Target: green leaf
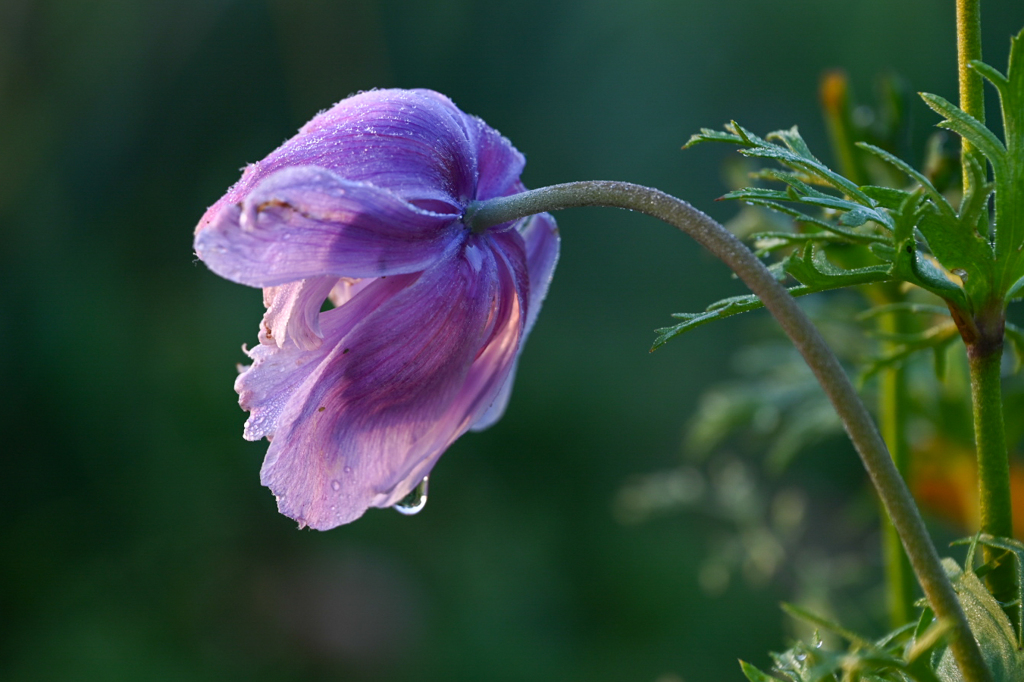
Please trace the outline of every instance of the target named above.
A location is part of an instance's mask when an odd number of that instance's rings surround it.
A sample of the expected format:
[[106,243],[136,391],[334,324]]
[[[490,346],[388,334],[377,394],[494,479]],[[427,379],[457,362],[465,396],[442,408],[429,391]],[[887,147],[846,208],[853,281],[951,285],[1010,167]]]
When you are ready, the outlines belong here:
[[[805,257],[790,258],[783,262],[786,271],[799,281],[815,282],[813,286],[799,285],[788,289],[789,293],[796,297],[819,292],[861,284],[891,280],[887,266],[883,265],[851,270],[842,270],[821,257],[815,257],[810,249],[805,249]],[[701,313],[675,313],[672,317],[683,320],[679,324],[655,330],[658,335],[651,349],[656,350],[672,339],[707,323],[761,308],[764,304],[753,294],[724,299],[713,304]]]
[[940,210],[952,216],[954,214],[953,209],[945,198],[933,185],[929,179],[910,165],[892,154],[876,146],[863,142],[858,142],[857,146],[873,154],[906,174],[924,188]]
[[701,143],[710,142],[728,143],[738,145],[744,145],[745,141],[740,136],[733,133],[723,132],[701,127],[700,133],[692,135],[682,148],[685,150]]
[[[973,156],[967,156],[967,166],[970,177],[970,181],[961,202],[959,214],[960,221],[963,226],[959,231],[967,230],[971,233],[978,234],[977,228],[983,217],[987,222],[988,216],[988,200],[994,189],[994,184],[987,181],[986,171]],[[986,223],[984,233],[987,237],[988,228]]]
[[898,210],[900,206],[906,199],[909,194],[908,191],[884,187],[869,185],[861,186],[861,190],[881,207],[891,210]]
[[865,232],[858,232],[824,220],[807,215],[791,207],[780,204],[774,201],[759,199],[744,199],[745,203],[766,208],[773,211],[790,217],[796,222],[814,225],[842,238],[846,241],[858,243],[873,243],[888,244],[889,240],[883,237]]
[[1024,30],[1012,39],[1005,87],[1000,89],[1002,115],[1007,154],[1006,168],[995,168],[995,195],[996,253],[998,258],[996,278],[997,286],[1009,288],[1010,284],[1024,275],[1024,174]]
[[720,199],[739,200],[766,200],[791,201],[792,199],[788,193],[784,191],[760,188],[747,187],[725,193]]
[[983,62],[976,60],[969,61],[969,67],[977,72],[993,84],[1001,94],[1009,87],[1009,80],[1003,74],[993,67]]
[[831,186],[856,199],[867,206],[872,206],[870,198],[861,191],[857,185],[815,160],[809,159],[776,145],[758,147],[752,147],[741,150],[742,154],[751,157],[773,159],[793,168],[802,170],[820,179]]
[[[943,563],[950,577],[974,636],[979,642],[982,653],[996,682],[1018,682],[1024,679],[1024,654],[1018,649],[1017,636],[1001,606],[986,589],[973,571],[960,569],[951,559],[945,559]],[[946,650],[936,669],[939,679],[945,682],[961,682],[963,678],[954,663],[951,652]]]
[[742,671],[749,681],[750,682],[778,682],[778,679],[764,673],[754,666],[744,661],[739,661]]
[[887,264],[847,270],[838,267],[828,261],[821,249],[814,249],[812,244],[808,244],[800,255],[794,254],[785,261],[785,271],[802,284],[817,290],[824,290],[890,280],[891,276]]
[[781,603],[782,610],[791,616],[815,626],[833,633],[859,647],[873,650],[874,646],[870,640],[850,631],[835,623],[792,604]]
[[797,126],[794,126],[787,130],[781,130],[772,132],[767,135],[766,140],[770,141],[779,140],[783,142],[789,150],[806,159],[820,164],[820,162],[813,154],[799,133]]
[[914,226],[920,217],[919,209],[923,196],[918,193],[912,193],[907,199],[896,214],[894,237],[896,244],[895,256],[892,267],[892,274],[899,278],[917,285],[955,304],[962,310],[970,309],[963,289],[955,283],[925,255],[920,253],[914,237]]
[[[802,283],[789,289],[790,295],[799,296],[862,284],[891,280],[887,264],[849,270],[838,268],[808,245],[801,256],[794,255],[788,258],[781,264],[786,272]],[[672,317],[682,320],[679,324],[655,330],[658,335],[650,351],[656,350],[672,339],[707,323],[761,308],[764,304],[753,294],[724,299],[713,304],[702,313],[675,313]]]
[[1001,141],[984,125],[942,97],[928,93],[921,93],[921,97],[930,108],[946,118],[939,126],[955,132],[975,145],[988,159],[998,173],[1005,169],[1007,161],[1006,156],[1006,149]]

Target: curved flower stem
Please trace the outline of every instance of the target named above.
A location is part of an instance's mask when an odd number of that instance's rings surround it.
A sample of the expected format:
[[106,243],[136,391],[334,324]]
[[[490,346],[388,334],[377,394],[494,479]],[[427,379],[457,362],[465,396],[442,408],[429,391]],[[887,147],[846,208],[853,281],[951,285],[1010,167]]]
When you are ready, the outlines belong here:
[[952,626],[951,650],[966,682],[990,682],[991,676],[911,495],[890,457],[872,419],[838,361],[807,316],[758,258],[725,228],[684,201],[654,189],[628,183],[607,181],[588,181],[557,185],[471,204],[462,221],[471,229],[478,230],[538,213],[579,206],[619,207],[644,213],[673,225],[690,236],[728,265],[761,300],[796,346],[826,392],[861,458],[901,538],[917,577],[934,612]]
[[[985,119],[983,78],[979,73],[969,67],[970,60],[982,60],[981,24],[980,17],[980,0],[956,0],[957,45],[960,109],[984,124]],[[972,155],[984,168],[985,159],[973,145],[964,139],[962,145],[963,178],[964,188],[968,186],[970,176],[967,158]]]

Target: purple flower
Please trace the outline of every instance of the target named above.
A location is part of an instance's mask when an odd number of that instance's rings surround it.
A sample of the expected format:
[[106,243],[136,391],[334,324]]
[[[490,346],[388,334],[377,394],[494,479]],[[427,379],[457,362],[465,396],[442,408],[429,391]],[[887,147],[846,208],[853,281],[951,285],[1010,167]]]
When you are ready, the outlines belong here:
[[[519,177],[526,161],[510,142],[479,119],[462,113],[448,98],[428,90],[379,90],[353,96],[318,115],[264,160],[246,167],[240,181],[206,212],[196,229],[195,252],[216,273],[235,282],[263,288],[266,309],[256,347],[246,352],[253,360],[234,383],[242,408],[250,412],[243,437],[270,440],[260,479],[276,494],[280,511],[304,525],[323,530],[355,520],[368,508],[395,505],[427,475],[445,449],[465,431],[485,429],[499,419],[508,401],[518,355],[541,306],[558,256],[559,240],[554,221],[547,213],[473,233],[460,220],[469,202],[523,192]],[[336,307],[321,313],[328,297]]]

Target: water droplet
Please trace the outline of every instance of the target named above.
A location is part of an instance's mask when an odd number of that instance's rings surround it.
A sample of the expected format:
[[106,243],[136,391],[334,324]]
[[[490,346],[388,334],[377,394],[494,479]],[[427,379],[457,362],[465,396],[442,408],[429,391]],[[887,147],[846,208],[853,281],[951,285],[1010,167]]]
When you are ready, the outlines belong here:
[[348,466],[345,466],[343,469],[344,473],[348,474],[352,473],[352,467]]
[[332,480],[331,484],[331,488],[335,491],[339,491],[341,487],[341,485],[340,481],[336,480]]
[[405,515],[414,515],[420,512],[425,506],[427,501],[428,483],[428,477],[424,477],[420,483],[407,495],[400,501],[392,506],[395,510]]
[[968,278],[968,272],[963,269],[955,269],[950,272],[958,277],[964,282],[966,282]]

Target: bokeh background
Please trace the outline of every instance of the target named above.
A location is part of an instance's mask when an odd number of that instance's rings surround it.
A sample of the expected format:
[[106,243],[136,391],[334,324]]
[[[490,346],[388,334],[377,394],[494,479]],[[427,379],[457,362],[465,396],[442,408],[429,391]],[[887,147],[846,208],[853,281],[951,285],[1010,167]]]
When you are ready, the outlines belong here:
[[[429,505],[415,518],[375,509],[355,524],[325,533],[296,530],[257,479],[265,444],[244,442],[232,383],[243,343],[254,343],[262,306],[259,292],[218,279],[193,258],[190,238],[199,215],[238,177],[240,167],[267,154],[314,114],[350,93],[375,87],[433,87],[506,134],[529,159],[524,179],[529,187],[580,179],[620,179],[657,186],[727,220],[737,207],[713,202],[723,191],[724,148],[679,149],[693,131],[734,119],[759,132],[797,124],[815,148],[826,152],[815,88],[824,69],[841,66],[864,98],[877,74],[896,70],[914,87],[956,99],[953,0],[760,1],[458,0],[0,0],[0,669],[2,680],[687,680],[740,680],[737,656],[763,666],[791,632],[776,602],[793,597],[794,581],[707,572],[704,558],[731,527],[692,507],[638,521],[615,511],[624,484],[683,463],[683,432],[703,390],[735,372],[731,360],[739,342],[768,332],[756,314],[703,328],[649,355],[654,329],[742,288],[684,236],[647,218],[612,210],[582,209],[560,214],[563,256],[545,309],[525,351],[511,407],[498,426],[456,442],[433,472]],[[802,541],[824,552],[852,550],[864,566],[850,578],[867,629],[882,624],[873,536],[841,540],[849,524],[871,527],[873,511],[854,455],[841,440],[828,440],[775,487],[797,490],[817,519]],[[1018,0],[986,0],[983,7],[986,58],[1004,68],[1009,34],[1024,25]],[[936,118],[915,102],[916,140],[922,139]],[[746,480],[728,465],[719,478],[733,492]],[[685,499],[693,479],[685,476],[669,486]]]

